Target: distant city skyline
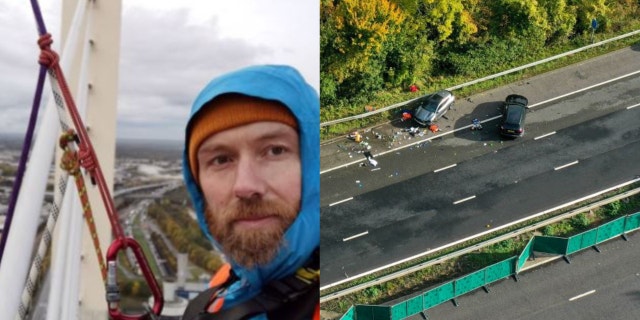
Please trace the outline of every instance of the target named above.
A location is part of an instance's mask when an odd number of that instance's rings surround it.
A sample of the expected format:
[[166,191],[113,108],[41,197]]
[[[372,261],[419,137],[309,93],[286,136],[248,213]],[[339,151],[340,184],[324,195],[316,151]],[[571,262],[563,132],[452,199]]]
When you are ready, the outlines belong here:
[[[297,68],[315,89],[319,91],[319,8],[316,0],[281,0],[273,1],[247,0],[230,2],[188,0],[178,1],[123,0],[117,128],[116,135],[119,141],[127,138],[182,141],[186,120],[192,103],[199,90],[214,76],[246,65],[257,64],[288,64]],[[29,1],[0,0],[0,34],[5,41],[0,51],[0,133],[23,134],[26,129],[36,84],[38,68],[37,32]],[[54,49],[58,52],[61,41],[59,32],[61,0],[41,0],[46,25],[54,38]]]

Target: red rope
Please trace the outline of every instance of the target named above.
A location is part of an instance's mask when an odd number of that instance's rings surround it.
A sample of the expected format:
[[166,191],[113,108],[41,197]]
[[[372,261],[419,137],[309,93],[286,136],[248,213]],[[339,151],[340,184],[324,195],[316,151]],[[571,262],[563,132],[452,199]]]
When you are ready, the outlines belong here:
[[73,152],[68,143],[74,142],[75,132],[71,129],[62,134],[59,140],[59,144],[63,151],[60,167],[74,177],[77,189],[79,194],[86,223],[89,229],[92,240],[99,264],[103,281],[106,282],[107,276],[107,267],[102,252],[96,226],[86,188],[86,185],[80,171],[80,164],[78,152]]
[[80,165],[87,170],[92,180],[97,184],[116,239],[120,239],[125,237],[123,230],[118,220],[114,204],[101,169],[85,128],[80,117],[72,97],[61,68],[59,64],[59,57],[51,48],[52,41],[51,35],[47,33],[39,38],[38,43],[40,47],[41,51],[39,62],[43,65],[47,66],[54,74],[59,84],[65,103],[69,110],[70,115],[80,138],[79,149]]
[[[111,224],[115,239],[107,251],[106,259],[110,268],[113,261],[113,270],[107,269],[107,300],[109,304],[109,314],[112,319],[132,320],[147,319],[151,314],[160,315],[164,304],[162,292],[151,270],[140,246],[133,238],[126,238],[117,216],[114,204],[92,145],[74,102],[59,63],[58,55],[51,48],[52,41],[50,34],[43,34],[38,41],[41,51],[39,62],[43,65],[48,67],[51,73],[57,80],[62,95],[79,137],[78,148],[78,159],[81,166],[87,170],[93,183],[97,183],[105,208]],[[115,262],[119,250],[128,248],[133,250],[135,256],[154,298],[154,304],[149,314],[129,316],[121,313],[118,306],[119,296],[119,290],[115,281]],[[113,281],[109,281],[110,273],[113,273]]]

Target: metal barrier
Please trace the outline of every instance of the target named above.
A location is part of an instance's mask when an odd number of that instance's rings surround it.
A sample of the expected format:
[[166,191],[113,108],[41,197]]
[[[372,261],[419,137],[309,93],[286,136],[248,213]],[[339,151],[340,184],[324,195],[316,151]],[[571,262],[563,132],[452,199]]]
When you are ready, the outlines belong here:
[[372,305],[357,305],[351,307],[341,320],[400,320],[418,314],[447,301],[451,300],[502,279],[517,275],[528,260],[533,256],[533,251],[567,256],[578,251],[585,249],[629,232],[640,228],[640,212],[625,216],[606,223],[598,227],[575,235],[568,238],[544,236],[534,236],[525,247],[520,255],[509,258],[449,282],[437,286],[421,294],[399,303],[390,306]]
[[[567,56],[592,48],[596,47],[615,41],[639,34],[640,34],[640,30],[636,30],[628,33],[605,40],[579,48],[531,63],[481,78],[458,85],[446,89],[451,91],[475,84],[519,71],[545,63]],[[327,126],[358,119],[364,118],[405,105],[414,100],[419,98],[415,98],[413,99],[398,103],[372,111],[366,113],[335,120],[324,122],[320,124],[320,128]]]

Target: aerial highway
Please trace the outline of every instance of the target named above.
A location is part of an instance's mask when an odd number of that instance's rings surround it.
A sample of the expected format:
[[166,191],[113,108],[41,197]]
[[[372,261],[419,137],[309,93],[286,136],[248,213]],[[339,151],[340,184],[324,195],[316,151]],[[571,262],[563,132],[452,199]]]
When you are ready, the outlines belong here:
[[[391,149],[376,157],[378,167],[351,165],[321,174],[321,252],[322,286],[326,287],[413,257],[437,250],[478,234],[496,229],[605,189],[636,179],[640,174],[640,76],[629,69],[625,77],[599,81],[597,85],[571,94],[540,98],[535,95],[541,89],[506,87],[491,93],[492,99],[478,97],[487,101],[465,110],[458,110],[442,121],[441,127],[446,130],[454,130],[469,124],[470,115],[483,118],[484,131],[459,130],[442,137],[397,150]],[[506,95],[515,92],[526,95],[531,103],[527,116],[525,137],[513,140],[504,140],[499,137],[497,128],[500,104]],[[554,90],[563,83],[546,83]],[[415,143],[405,139],[404,144]]]
[[[504,280],[492,285],[489,294],[480,289],[457,299],[458,308],[451,303],[443,303],[427,311],[430,320],[505,319],[514,320],[543,319],[640,319],[640,309],[638,305],[640,274],[638,266],[639,233],[631,234],[628,241],[617,238],[599,245],[600,253],[593,250],[586,250],[571,256],[572,264],[567,264],[562,258],[549,264],[521,273],[517,283],[512,279]],[[408,319],[424,319],[418,315]]]

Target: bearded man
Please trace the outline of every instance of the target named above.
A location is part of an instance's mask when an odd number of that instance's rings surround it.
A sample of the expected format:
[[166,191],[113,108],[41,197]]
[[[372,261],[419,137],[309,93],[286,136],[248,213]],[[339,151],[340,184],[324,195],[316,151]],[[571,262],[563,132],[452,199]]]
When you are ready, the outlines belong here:
[[213,277],[209,289],[190,302],[183,319],[319,319],[319,175],[319,101],[317,93],[294,68],[286,66],[266,65],[244,68],[213,79],[201,92],[194,103],[186,129],[183,174],[202,230],[228,261]]

